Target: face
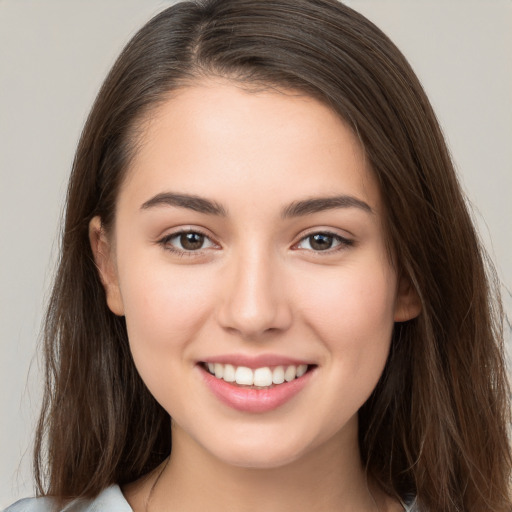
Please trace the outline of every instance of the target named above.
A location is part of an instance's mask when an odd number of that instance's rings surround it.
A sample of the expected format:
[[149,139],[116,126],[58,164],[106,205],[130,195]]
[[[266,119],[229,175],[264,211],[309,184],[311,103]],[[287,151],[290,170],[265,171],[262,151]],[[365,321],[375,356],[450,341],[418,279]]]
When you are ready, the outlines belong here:
[[91,241],[112,312],[125,316],[133,359],[149,390],[174,419],[174,430],[209,454],[229,464],[251,467],[278,467],[330,443],[354,447],[357,442],[357,412],[376,385],[386,361],[394,322],[405,320],[417,314],[408,288],[399,282],[386,248],[381,197],[356,137],[332,111],[315,100],[290,92],[249,92],[229,83],[206,82],[177,91],[146,120],[140,147],[119,193],[114,228],[108,236],[100,230],[99,218],[91,221]]

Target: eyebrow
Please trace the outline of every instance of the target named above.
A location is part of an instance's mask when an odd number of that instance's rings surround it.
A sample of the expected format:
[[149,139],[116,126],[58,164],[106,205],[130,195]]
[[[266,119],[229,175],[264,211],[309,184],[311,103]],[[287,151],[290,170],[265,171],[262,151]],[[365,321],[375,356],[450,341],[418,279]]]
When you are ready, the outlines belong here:
[[297,217],[332,209],[345,208],[357,208],[372,214],[374,213],[373,209],[365,202],[353,196],[347,195],[342,195],[338,196],[314,198],[293,202],[282,211],[282,217],[285,218]]
[[[347,195],[341,195],[339,196],[313,198],[293,202],[282,210],[281,217],[285,219],[288,218],[297,217],[332,209],[345,208],[357,208],[369,213],[374,213],[373,209],[365,202],[353,196]],[[227,216],[227,211],[222,205],[214,201],[195,195],[166,192],[158,194],[142,204],[141,209],[145,210],[159,206],[171,206],[184,208],[210,215]]]
[[228,215],[223,206],[214,201],[209,200],[195,195],[171,193],[161,193],[146,201],[141,207],[141,209],[149,209],[158,206],[172,206],[184,208],[210,215],[224,216]]

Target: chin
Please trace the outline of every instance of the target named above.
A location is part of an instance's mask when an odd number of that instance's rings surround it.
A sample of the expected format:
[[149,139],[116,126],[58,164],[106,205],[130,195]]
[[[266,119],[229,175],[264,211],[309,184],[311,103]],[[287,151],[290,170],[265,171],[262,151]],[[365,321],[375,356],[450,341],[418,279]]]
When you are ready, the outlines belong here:
[[285,466],[294,462],[300,458],[300,452],[296,450],[282,449],[283,448],[273,449],[266,447],[263,449],[260,447],[256,449],[246,448],[241,448],[238,450],[232,450],[228,453],[222,453],[214,454],[226,464],[236,467],[250,469],[276,469]]
[[222,439],[210,439],[208,444],[203,444],[203,448],[210,452],[216,459],[230,466],[251,469],[276,469],[291,464],[305,456],[319,444],[309,436],[294,436],[281,429],[278,433],[269,431],[257,433],[253,431],[244,435],[236,435],[226,436]]

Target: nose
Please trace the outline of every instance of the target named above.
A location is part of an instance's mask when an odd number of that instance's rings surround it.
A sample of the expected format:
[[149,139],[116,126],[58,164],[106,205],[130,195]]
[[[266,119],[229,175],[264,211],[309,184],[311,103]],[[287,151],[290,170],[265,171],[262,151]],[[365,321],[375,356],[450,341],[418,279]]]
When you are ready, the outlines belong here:
[[280,269],[280,262],[267,251],[253,247],[246,250],[243,254],[233,255],[232,263],[224,269],[225,285],[222,292],[222,298],[218,307],[218,322],[225,329],[246,339],[256,339],[266,334],[284,331],[290,327],[292,320],[292,308],[284,284],[285,279]]

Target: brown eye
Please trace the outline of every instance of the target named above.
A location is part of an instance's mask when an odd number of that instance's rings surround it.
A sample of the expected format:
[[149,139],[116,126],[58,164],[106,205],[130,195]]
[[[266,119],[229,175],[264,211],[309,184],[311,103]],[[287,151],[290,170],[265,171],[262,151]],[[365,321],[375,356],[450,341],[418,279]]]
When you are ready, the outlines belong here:
[[205,236],[199,233],[184,233],[179,236],[179,241],[181,246],[184,250],[193,251],[200,249],[203,247]]
[[310,250],[316,252],[328,251],[332,249],[341,249],[345,247],[353,245],[353,241],[332,233],[324,232],[326,233],[319,232],[306,236],[297,244],[297,248],[300,249]]
[[191,231],[183,231],[169,235],[163,238],[160,243],[163,247],[171,251],[181,253],[185,253],[198,252],[204,249],[215,247],[215,244],[205,235],[199,232]]
[[312,235],[308,237],[310,247],[314,250],[321,251],[330,249],[333,246],[334,238],[333,236],[326,234],[322,234],[318,234]]

